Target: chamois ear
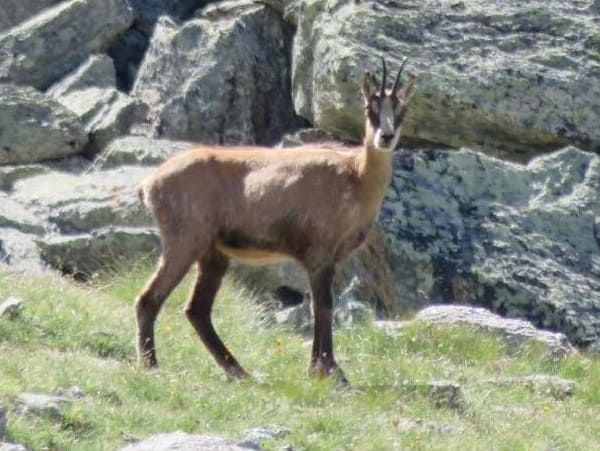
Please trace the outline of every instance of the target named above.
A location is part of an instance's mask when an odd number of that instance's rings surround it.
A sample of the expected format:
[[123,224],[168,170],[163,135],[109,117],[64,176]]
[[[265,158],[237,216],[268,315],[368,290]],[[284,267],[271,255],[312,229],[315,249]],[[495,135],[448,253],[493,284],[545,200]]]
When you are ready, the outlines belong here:
[[365,103],[365,106],[369,104],[371,98],[377,93],[378,89],[378,83],[375,77],[369,72],[365,72],[363,79],[362,85],[361,89]]
[[407,82],[396,94],[399,100],[406,104],[410,99],[413,95],[416,89],[416,78],[413,74]]

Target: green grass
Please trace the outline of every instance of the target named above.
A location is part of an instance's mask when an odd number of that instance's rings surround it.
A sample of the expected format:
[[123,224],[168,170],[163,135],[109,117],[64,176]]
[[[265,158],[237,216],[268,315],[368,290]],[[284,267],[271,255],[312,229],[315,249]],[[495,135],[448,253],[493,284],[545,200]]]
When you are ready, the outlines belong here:
[[[280,424],[292,431],[287,436],[262,442],[264,449],[278,449],[289,443],[296,449],[324,450],[341,449],[370,450],[402,449],[489,450],[600,449],[600,360],[576,355],[554,362],[538,345],[525,345],[516,354],[495,336],[461,327],[410,326],[392,337],[370,325],[337,330],[335,337],[338,360],[354,386],[344,391],[326,381],[307,378],[308,346],[300,338],[276,327],[263,326],[251,292],[228,279],[223,285],[214,314],[216,329],[253,378],[240,383],[229,383],[206,351],[181,312],[190,280],[186,280],[166,303],[155,327],[160,368],[149,372],[135,365],[133,300],[152,270],[144,264],[116,270],[83,286],[58,277],[31,278],[0,272],[0,300],[12,295],[22,298],[26,306],[16,319],[0,318],[0,403],[9,408],[7,440],[24,443],[29,449],[86,450],[116,449],[128,441],[154,433],[182,430],[192,433],[216,433],[235,438],[253,426]],[[17,397],[23,391],[55,392],[77,386],[85,394],[63,409],[59,418],[16,413]],[[493,386],[485,380],[541,373],[557,375],[577,381],[573,396],[560,400],[551,392],[536,392],[525,386]],[[407,384],[445,378],[460,383],[464,400],[462,409],[437,407],[423,391],[407,389]],[[426,426],[414,429],[403,427],[406,418],[452,426],[456,432],[447,434]]]

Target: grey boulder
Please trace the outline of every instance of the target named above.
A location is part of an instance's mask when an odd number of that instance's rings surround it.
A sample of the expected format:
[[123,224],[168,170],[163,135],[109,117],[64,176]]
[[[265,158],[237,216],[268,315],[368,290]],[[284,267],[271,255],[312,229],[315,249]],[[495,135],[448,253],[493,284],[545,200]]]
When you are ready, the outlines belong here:
[[87,143],[87,136],[82,123],[75,115],[56,101],[31,88],[4,84],[0,84],[0,143],[0,165],[37,162],[62,157],[79,153]]
[[182,26],[165,17],[159,19],[131,94],[142,99],[150,106],[153,128],[157,136],[208,143],[276,143],[293,121],[294,115],[290,100],[288,42],[285,24],[272,9],[262,4],[246,1],[242,2],[224,2],[206,8]]
[[155,229],[138,227],[108,227],[95,230],[90,234],[67,235],[49,235],[35,240],[40,250],[42,260],[52,267],[62,272],[79,276],[86,277],[102,269],[113,268],[117,265],[130,260],[154,257],[158,254],[160,247],[160,239]]
[[53,7],[0,35],[0,81],[33,86],[38,89],[44,90],[74,69],[91,54],[105,51],[116,38],[127,30],[134,20],[134,14],[127,0],[70,0]]
[[110,141],[119,136],[127,134],[131,128],[145,120],[148,108],[143,102],[120,92],[114,87],[103,88],[99,87],[90,87],[78,90],[71,90],[64,94],[57,97],[58,101],[73,112],[83,121],[90,141],[85,153],[95,154],[101,151]]
[[19,181],[15,184],[11,199],[51,226],[53,230],[62,234],[78,234],[112,226],[147,226],[152,224],[152,220],[144,205],[138,199],[136,190],[143,179],[149,172],[149,168],[129,167],[123,167],[105,171],[93,171],[81,174],[73,174],[57,171],[50,172]]
[[[418,88],[403,130],[404,135],[454,147],[468,146],[522,160],[537,153],[572,143],[589,150],[600,149],[600,128],[596,125],[600,112],[600,37],[591,0],[567,3],[560,1],[499,2],[473,0],[446,2],[435,0],[399,2],[360,2],[352,0],[313,0],[296,2],[291,14],[299,26],[294,39],[292,88],[295,110],[315,125],[344,139],[359,140],[363,131],[362,104],[358,87],[364,70],[380,73],[380,56],[387,58],[390,73],[394,74],[404,56],[410,59],[406,70],[418,76]],[[279,2],[287,10],[290,2]]]

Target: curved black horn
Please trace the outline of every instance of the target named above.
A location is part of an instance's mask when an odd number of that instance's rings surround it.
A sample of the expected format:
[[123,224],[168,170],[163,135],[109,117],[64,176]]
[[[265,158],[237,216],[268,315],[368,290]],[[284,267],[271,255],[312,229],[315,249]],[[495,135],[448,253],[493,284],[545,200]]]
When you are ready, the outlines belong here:
[[385,94],[386,80],[387,75],[386,70],[386,65],[385,61],[383,57],[381,57],[383,69],[383,73],[382,78],[380,93],[380,98],[383,98]]
[[407,57],[405,57],[402,63],[395,80],[392,90],[392,96],[396,95],[398,87],[402,86],[401,85],[400,82],[401,74],[407,61]]

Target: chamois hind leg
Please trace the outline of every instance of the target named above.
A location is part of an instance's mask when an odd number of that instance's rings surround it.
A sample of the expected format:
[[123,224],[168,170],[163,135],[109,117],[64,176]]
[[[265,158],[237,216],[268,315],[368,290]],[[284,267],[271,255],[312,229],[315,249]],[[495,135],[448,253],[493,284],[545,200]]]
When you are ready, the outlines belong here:
[[198,261],[198,272],[196,281],[185,309],[185,313],[201,339],[218,364],[224,369],[230,378],[239,379],[248,375],[225,346],[214,329],[211,319],[212,307],[223,277],[229,265],[229,258],[213,248],[209,253],[201,257]]
[[332,376],[339,382],[345,384],[349,383],[335,361],[333,350],[332,324],[333,302],[333,281],[335,274],[335,265],[328,265],[309,272],[310,283],[311,287],[314,317],[314,335],[311,358],[310,371],[322,376]]
[[166,246],[160,259],[157,268],[136,300],[135,306],[137,325],[137,344],[138,360],[146,366],[151,367],[158,365],[156,355],[154,337],[154,323],[164,301],[185,275],[189,269],[195,258],[195,254],[183,246]]

